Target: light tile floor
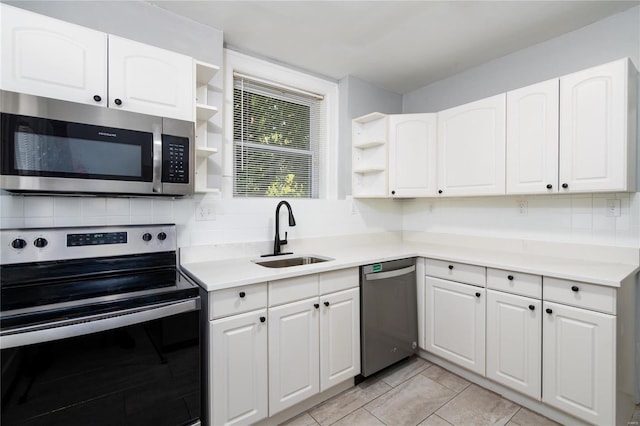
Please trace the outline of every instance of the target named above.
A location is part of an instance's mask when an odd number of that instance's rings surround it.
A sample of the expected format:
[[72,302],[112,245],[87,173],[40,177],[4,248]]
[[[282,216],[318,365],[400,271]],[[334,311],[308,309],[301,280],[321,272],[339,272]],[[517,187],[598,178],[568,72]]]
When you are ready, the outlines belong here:
[[[476,385],[436,365],[417,357],[413,357],[379,373],[356,386],[316,406],[285,423],[288,426],[315,426],[319,425],[360,426],[394,426],[398,425],[439,426],[493,425],[522,426],[538,426],[557,425],[557,423],[516,404],[494,393]],[[639,425],[635,421],[640,420],[640,409],[637,409],[629,425]]]

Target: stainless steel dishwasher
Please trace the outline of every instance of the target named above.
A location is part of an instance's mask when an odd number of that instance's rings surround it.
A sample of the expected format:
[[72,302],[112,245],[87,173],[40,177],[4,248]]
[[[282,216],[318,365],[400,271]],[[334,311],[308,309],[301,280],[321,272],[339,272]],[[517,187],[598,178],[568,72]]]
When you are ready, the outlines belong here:
[[388,366],[410,356],[415,352],[417,345],[417,295],[415,258],[373,264],[361,267],[361,376],[367,377]]

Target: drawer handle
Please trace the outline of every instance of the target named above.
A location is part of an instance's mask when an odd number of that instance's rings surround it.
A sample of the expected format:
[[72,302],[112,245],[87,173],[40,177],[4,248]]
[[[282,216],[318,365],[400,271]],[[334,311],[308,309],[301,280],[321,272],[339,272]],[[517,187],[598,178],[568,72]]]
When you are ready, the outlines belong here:
[[319,309],[319,306],[321,306],[317,303],[314,304],[315,309]]
[[119,106],[123,104],[121,103],[123,103],[121,99],[117,98],[114,101],[115,104]]
[[246,295],[247,294],[243,291],[242,290],[239,294],[240,299],[241,298],[244,298]]
[[95,102],[101,102],[102,99],[101,96],[97,95],[94,95],[93,98]]
[[577,286],[572,286],[571,289],[573,292],[577,292],[579,291],[579,287]]
[[553,310],[552,312],[552,309],[548,308],[544,311],[548,314],[552,314]]
[[530,305],[528,306],[529,310],[533,311],[534,309],[535,311],[535,307],[534,305]]
[[453,265],[448,265],[449,270],[451,270],[455,267]]
[[546,187],[548,189],[552,189],[553,188],[552,184],[547,184]]
[[515,278],[514,277],[513,275],[508,275],[507,279],[511,281]]
[[325,301],[324,304],[327,308],[330,304],[330,302],[329,301]]
[[481,293],[480,292],[476,292],[475,295],[478,299],[481,295]]
[[262,316],[259,318],[261,323],[264,323],[266,320],[267,319],[263,316]]

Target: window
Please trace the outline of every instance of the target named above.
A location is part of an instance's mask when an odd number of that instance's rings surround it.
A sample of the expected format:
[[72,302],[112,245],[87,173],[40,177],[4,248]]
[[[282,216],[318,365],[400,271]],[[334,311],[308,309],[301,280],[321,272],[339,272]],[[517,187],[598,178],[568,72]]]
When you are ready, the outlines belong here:
[[233,80],[233,194],[238,197],[290,197],[317,198],[319,193],[319,174],[321,159],[320,150],[322,137],[323,97],[315,94],[263,80],[236,73]]

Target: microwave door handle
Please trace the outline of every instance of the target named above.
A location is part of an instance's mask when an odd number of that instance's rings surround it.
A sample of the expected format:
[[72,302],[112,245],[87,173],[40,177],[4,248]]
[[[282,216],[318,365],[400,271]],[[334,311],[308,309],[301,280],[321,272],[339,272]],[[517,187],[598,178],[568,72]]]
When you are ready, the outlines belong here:
[[161,183],[162,175],[162,126],[159,124],[153,124],[153,174],[152,189],[154,193],[162,193],[162,181]]

